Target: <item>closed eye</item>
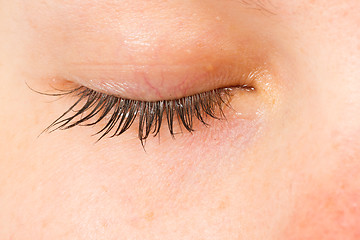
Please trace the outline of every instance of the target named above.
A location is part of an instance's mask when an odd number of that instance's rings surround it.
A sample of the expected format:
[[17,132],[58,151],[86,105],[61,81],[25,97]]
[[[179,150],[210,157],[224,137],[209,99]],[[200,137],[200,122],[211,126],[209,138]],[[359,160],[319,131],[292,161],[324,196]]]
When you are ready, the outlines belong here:
[[[172,137],[175,135],[174,122],[177,121],[180,127],[189,132],[193,132],[195,120],[207,126],[207,118],[220,119],[226,119],[222,108],[230,106],[230,99],[235,88],[221,88],[173,100],[147,101],[140,101],[123,98],[98,92],[86,87],[82,86],[72,90],[62,92],[58,94],[45,94],[47,95],[56,96],[73,95],[76,99],[75,103],[49,126],[45,131],[63,130],[72,128],[76,126],[93,126],[101,123],[102,128],[93,135],[99,135],[99,140],[106,136],[113,137],[121,135],[136,123],[138,133],[138,137],[142,144],[150,135],[157,136],[164,124],[166,125]],[[254,90],[254,88],[244,85],[238,88],[239,89],[250,91]]]

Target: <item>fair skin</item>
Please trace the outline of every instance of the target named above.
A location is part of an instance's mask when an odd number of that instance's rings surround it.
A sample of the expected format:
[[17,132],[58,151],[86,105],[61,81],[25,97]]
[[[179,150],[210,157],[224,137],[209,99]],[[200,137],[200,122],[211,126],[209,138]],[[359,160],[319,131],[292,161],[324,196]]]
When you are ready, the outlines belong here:
[[[177,0],[171,1],[117,0],[44,0],[1,0],[0,5],[0,120],[0,239],[147,239],[227,239],[278,240],[331,239],[354,240],[360,238],[360,30],[360,2],[356,0],[293,0],[289,1]],[[74,102],[74,98],[65,97],[58,100],[36,93],[28,87],[44,92],[75,83],[131,99],[152,101],[175,98],[238,84],[241,77],[217,81],[206,78],[208,73],[215,73],[226,67],[233,75],[249,76],[255,91],[237,91],[231,99],[232,110],[225,111],[227,120],[209,120],[209,128],[196,122],[194,134],[184,132],[172,138],[165,126],[161,131],[161,139],[151,137],[146,141],[145,152],[136,136],[136,127],[115,138],[105,138],[98,142],[92,135],[102,126],[76,128],[38,135]]]

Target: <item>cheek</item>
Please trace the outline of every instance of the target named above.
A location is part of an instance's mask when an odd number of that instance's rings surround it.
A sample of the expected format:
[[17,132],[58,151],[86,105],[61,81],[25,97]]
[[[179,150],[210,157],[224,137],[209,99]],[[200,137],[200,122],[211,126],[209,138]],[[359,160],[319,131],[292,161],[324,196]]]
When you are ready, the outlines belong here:
[[[295,205],[285,228],[284,235],[279,239],[296,240],[310,239],[345,240],[355,240],[360,239],[360,167],[359,161],[360,157],[359,150],[349,158],[343,156],[339,161],[338,169],[327,178],[321,181],[321,183],[315,183],[311,186],[311,190],[306,190],[296,198]],[[339,151],[341,155],[346,155],[343,151]]]
[[293,213],[288,222],[289,224],[286,228],[285,235],[282,239],[294,240],[313,239],[321,239],[336,240],[340,239],[347,240],[353,240],[360,239],[360,209],[358,204],[360,199],[360,195],[358,191],[348,190],[333,191],[323,190],[319,190],[313,192],[297,203]]

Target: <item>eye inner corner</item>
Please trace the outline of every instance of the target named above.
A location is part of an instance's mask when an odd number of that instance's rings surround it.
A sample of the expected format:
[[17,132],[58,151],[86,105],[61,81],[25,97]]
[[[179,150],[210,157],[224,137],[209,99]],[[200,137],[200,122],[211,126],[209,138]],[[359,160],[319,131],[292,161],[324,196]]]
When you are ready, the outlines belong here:
[[256,91],[256,88],[254,86],[246,84],[244,84],[240,86],[241,89],[249,92]]
[[231,95],[235,94],[236,90],[239,90],[249,92],[256,92],[257,90],[257,89],[254,85],[246,84],[240,84],[242,85],[238,85],[230,87],[223,88],[225,93],[230,96],[233,96]]

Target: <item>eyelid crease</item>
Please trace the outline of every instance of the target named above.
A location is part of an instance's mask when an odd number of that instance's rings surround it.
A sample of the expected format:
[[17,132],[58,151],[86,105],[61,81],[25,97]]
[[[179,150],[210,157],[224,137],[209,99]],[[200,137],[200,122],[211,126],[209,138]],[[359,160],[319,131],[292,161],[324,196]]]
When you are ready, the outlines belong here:
[[[77,88],[55,94],[44,94],[52,96],[60,96],[71,95],[78,98],[73,105],[45,129],[44,131],[52,132],[56,130],[63,130],[72,128],[76,126],[93,126],[99,124],[102,120],[106,121],[104,126],[97,132],[93,135],[100,135],[98,141],[111,133],[110,138],[121,135],[129,129],[138,118],[138,137],[144,147],[146,139],[151,135],[157,136],[161,129],[163,120],[165,117],[170,135],[174,138],[176,134],[173,121],[177,120],[180,127],[184,127],[186,131],[191,132],[195,131],[194,126],[195,119],[204,125],[208,126],[206,119],[209,117],[215,119],[226,119],[223,109],[225,106],[231,108],[230,103],[233,88],[225,88],[217,89],[173,100],[150,101],[141,101],[128,99],[106,94],[82,86]],[[254,91],[254,88],[244,85],[238,89],[249,91]]]

